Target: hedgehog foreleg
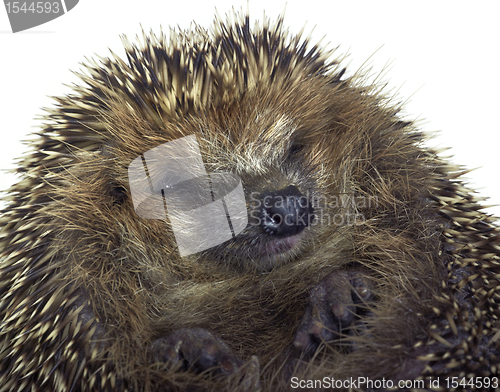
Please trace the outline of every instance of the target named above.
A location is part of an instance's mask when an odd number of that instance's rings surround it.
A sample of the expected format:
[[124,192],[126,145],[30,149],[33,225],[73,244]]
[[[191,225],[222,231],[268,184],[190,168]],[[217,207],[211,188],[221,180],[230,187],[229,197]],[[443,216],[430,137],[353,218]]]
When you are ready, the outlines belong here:
[[300,323],[294,338],[294,346],[306,354],[313,354],[320,344],[344,338],[352,334],[354,325],[363,326],[359,316],[369,314],[366,304],[374,298],[370,278],[359,271],[339,271],[329,275],[314,288],[310,294],[305,314]]
[[213,368],[216,373],[231,374],[237,371],[245,363],[234,355],[224,342],[206,330],[201,328],[195,329],[179,329],[173,332],[169,335],[153,341],[150,347],[150,352],[154,361],[174,364],[183,360],[183,367],[188,368],[192,368],[197,371],[202,372]]

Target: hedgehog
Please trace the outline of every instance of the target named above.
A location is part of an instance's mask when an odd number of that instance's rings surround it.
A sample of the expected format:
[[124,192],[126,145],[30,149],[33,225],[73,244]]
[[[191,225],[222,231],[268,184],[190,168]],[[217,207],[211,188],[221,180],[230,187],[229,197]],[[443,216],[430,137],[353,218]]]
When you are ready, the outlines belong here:
[[401,105],[359,71],[349,76],[333,52],[285,29],[282,15],[272,24],[267,18],[251,27],[248,13],[233,13],[225,20],[217,16],[211,29],[170,30],[170,35],[147,33],[135,45],[123,38],[127,59],[116,56],[87,61],[78,85],[45,113],[44,124],[29,143],[31,152],[22,158],[16,171],[21,179],[7,191],[0,221],[0,391],[269,391],[304,390],[498,390],[500,354],[500,231],[493,217],[482,210],[481,201],[460,177],[468,171],[451,163],[425,144],[429,137],[401,115]]

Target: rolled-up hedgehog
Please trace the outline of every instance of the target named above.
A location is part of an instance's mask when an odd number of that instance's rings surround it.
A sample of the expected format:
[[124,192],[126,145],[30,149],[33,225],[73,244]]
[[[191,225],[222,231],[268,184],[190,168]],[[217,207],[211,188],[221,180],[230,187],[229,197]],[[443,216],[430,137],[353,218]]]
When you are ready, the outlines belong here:
[[170,37],[145,35],[142,43],[132,44],[125,40],[126,60],[115,56],[88,64],[80,85],[46,112],[46,122],[17,170],[23,178],[11,188],[0,222],[0,391],[279,391],[300,388],[313,390],[350,388],[367,389],[407,388],[406,380],[421,380],[423,390],[449,390],[451,378],[483,381],[464,388],[497,387],[500,361],[499,324],[500,230],[460,179],[461,170],[422,145],[424,137],[414,124],[398,117],[399,106],[386,97],[378,85],[368,85],[357,75],[346,78],[343,66],[322,48],[285,31],[282,19],[251,28],[246,14],[225,22],[217,18],[211,31],[201,29],[172,33]]

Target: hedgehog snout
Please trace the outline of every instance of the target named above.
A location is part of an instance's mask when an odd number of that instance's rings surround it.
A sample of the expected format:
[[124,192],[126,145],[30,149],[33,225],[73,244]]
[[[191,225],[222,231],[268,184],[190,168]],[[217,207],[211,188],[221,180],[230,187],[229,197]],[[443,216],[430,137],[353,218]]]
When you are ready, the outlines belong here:
[[309,226],[314,218],[314,210],[308,198],[302,194],[298,188],[294,185],[290,185],[285,188],[266,192],[260,195],[260,205],[258,206],[260,219],[260,227],[267,233],[279,236],[292,236],[300,233],[308,226]]

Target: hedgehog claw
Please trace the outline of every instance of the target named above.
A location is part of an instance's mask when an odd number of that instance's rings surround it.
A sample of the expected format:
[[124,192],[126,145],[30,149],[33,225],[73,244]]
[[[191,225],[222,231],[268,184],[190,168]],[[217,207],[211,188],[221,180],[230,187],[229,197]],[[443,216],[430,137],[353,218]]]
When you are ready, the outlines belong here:
[[296,349],[306,354],[314,353],[321,343],[331,342],[353,334],[355,329],[362,334],[367,326],[360,320],[360,316],[367,315],[366,304],[374,298],[371,282],[367,277],[355,271],[332,273],[320,282],[311,292],[305,314],[300,323],[293,342]]
[[230,350],[225,343],[205,329],[177,329],[168,336],[153,341],[150,347],[150,353],[154,361],[174,365],[182,361],[181,368],[186,370],[190,368],[199,373],[203,372],[210,369],[215,373],[228,375],[237,372],[244,362],[232,354]]

